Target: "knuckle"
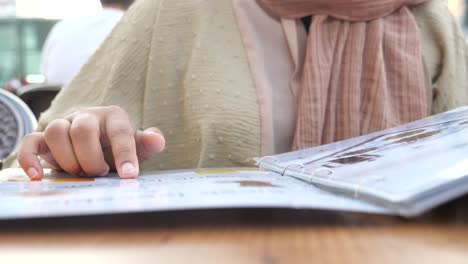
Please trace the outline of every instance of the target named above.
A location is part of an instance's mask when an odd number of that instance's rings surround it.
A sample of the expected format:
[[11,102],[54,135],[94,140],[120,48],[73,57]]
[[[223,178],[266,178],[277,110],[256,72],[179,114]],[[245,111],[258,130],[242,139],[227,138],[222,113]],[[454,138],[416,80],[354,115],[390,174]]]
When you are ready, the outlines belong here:
[[46,140],[50,140],[59,137],[68,136],[69,127],[70,125],[68,121],[64,120],[55,120],[50,123],[47,127],[44,132],[44,135]]
[[35,133],[31,133],[24,136],[23,137],[21,141],[19,146],[19,150],[18,154],[20,155],[24,153],[25,151],[30,150],[33,148],[34,148],[34,141],[39,137],[43,136],[43,133],[39,132],[33,132]]
[[70,136],[75,139],[84,138],[88,138],[97,133],[98,133],[97,129],[98,129],[93,123],[91,120],[82,118],[84,119],[78,119],[73,122],[70,129]]

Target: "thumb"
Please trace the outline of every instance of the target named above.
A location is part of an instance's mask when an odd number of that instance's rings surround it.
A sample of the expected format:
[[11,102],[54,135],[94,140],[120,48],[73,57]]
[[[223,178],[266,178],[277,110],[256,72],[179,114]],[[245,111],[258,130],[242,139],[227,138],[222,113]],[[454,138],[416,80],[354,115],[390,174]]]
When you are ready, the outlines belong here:
[[144,161],[150,158],[155,154],[163,151],[165,147],[165,139],[163,135],[159,129],[154,127],[152,127],[143,131],[139,130],[136,132],[135,137],[138,158],[140,161]]

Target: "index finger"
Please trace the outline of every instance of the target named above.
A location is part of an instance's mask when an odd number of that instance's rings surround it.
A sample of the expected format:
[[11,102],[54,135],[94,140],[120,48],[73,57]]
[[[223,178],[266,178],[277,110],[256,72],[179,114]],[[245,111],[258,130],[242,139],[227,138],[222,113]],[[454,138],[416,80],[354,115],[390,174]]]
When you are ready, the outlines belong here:
[[133,127],[125,111],[121,110],[110,111],[106,118],[105,125],[106,134],[111,146],[116,168],[120,177],[123,178],[134,178],[138,176],[139,172],[139,166],[137,154]]
[[42,133],[37,132],[26,135],[22,140],[18,152],[18,161],[20,165],[29,177],[34,180],[38,180],[43,178],[43,168],[38,157],[39,155],[43,154],[45,148],[47,148],[45,142],[44,137]]

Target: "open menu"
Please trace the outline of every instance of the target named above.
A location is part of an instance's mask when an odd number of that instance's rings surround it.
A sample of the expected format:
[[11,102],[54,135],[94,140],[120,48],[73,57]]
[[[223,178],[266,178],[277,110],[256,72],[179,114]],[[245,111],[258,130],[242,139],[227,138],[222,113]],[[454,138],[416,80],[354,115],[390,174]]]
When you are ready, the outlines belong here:
[[468,106],[398,127],[351,139],[309,149],[256,159],[257,168],[236,168],[202,169],[145,173],[136,179],[122,180],[113,174],[100,178],[79,178],[64,173],[48,172],[43,181],[30,181],[20,169],[7,169],[0,172],[0,219],[10,219],[85,215],[228,208],[280,208],[330,210],[379,214],[390,214],[411,217],[419,215],[441,204],[458,197],[468,192]]
[[275,173],[257,170],[239,169],[227,169],[225,170],[209,170],[189,171],[154,174],[143,174],[138,179],[122,180],[115,175],[107,177],[92,179],[88,178],[76,178],[66,174],[51,174],[44,180],[40,182],[30,182],[25,176],[8,176],[9,180],[0,183],[0,219],[7,219],[105,214],[204,209],[229,208],[304,208],[377,213],[386,213],[385,209],[368,203],[335,195],[293,178],[281,176]]
[[464,194],[468,191],[468,107],[464,107],[398,127],[367,135],[323,146],[261,159],[259,161],[261,167],[308,182],[320,188],[356,199],[368,201],[386,208],[396,214],[407,216],[413,216],[421,214],[434,207]]

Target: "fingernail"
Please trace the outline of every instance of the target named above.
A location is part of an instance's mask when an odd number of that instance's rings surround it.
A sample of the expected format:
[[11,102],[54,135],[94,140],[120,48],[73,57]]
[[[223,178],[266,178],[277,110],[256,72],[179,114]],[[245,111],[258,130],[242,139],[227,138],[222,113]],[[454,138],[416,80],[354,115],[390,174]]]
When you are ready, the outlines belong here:
[[128,162],[125,162],[121,167],[121,172],[122,172],[124,177],[135,177],[136,168],[132,163]]
[[27,171],[27,175],[32,179],[36,178],[38,175],[38,171],[34,168],[29,168]]

